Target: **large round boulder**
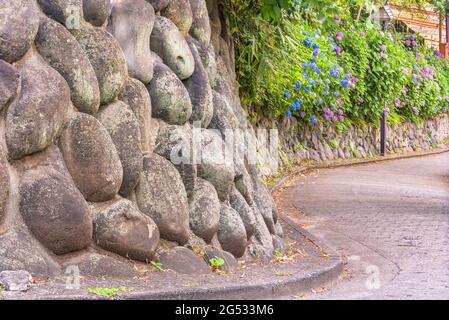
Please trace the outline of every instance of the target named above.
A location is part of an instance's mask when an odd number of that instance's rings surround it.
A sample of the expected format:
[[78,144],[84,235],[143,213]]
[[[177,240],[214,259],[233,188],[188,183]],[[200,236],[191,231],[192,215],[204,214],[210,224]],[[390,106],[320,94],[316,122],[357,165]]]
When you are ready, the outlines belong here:
[[132,78],[128,78],[128,80],[123,91],[119,96],[119,99],[125,103],[131,108],[135,115],[139,124],[140,129],[142,146],[142,151],[147,154],[150,150],[151,122],[151,118],[152,108],[151,99],[148,91],[145,86],[141,82],[137,80]]
[[215,234],[217,233],[219,224],[221,207],[217,193],[212,184],[205,180],[198,178],[195,188],[189,199],[190,219],[190,227],[194,234],[203,239],[206,243],[210,243]]
[[88,201],[97,202],[103,202],[112,199],[118,192],[122,184],[123,174],[123,170],[118,153],[108,132],[98,120],[93,117],[86,114],[78,113],[72,117],[70,122],[64,130],[60,140],[60,148],[69,171],[76,185]]
[[206,0],[190,0],[191,7],[193,16],[193,22],[189,33],[203,45],[207,47],[210,43],[211,37],[211,29],[209,16],[207,7]]
[[155,11],[160,11],[162,10],[169,4],[170,0],[145,0],[148,2],[152,5]]
[[208,265],[204,260],[204,259],[192,251],[184,247],[176,247],[166,251],[162,252],[159,259],[163,269],[173,271],[177,273],[184,274],[194,275],[211,273],[211,270]]
[[188,195],[194,190],[197,177],[197,167],[193,160],[192,135],[192,131],[188,125],[183,126],[167,125],[160,128],[154,152],[164,157],[168,160],[172,162],[179,171]]
[[70,105],[70,90],[64,78],[56,71],[47,65],[38,54],[34,54],[19,67],[21,79],[21,87],[20,94],[8,108],[6,116],[6,142],[8,147],[9,155],[12,159],[18,159],[30,154],[43,150],[54,141],[67,117]]
[[16,0],[12,1],[2,0],[0,3],[0,59],[10,63],[20,60],[30,48],[38,31],[39,23],[38,8],[34,0]]
[[136,197],[138,205],[141,211],[153,219],[156,223],[159,229],[162,238],[184,244],[188,241],[189,233],[189,212],[186,192],[180,176],[175,167],[166,159],[156,154],[153,154],[144,158],[144,163],[142,176],[139,184],[136,190]]
[[171,0],[166,8],[161,11],[161,15],[171,20],[182,33],[187,34],[191,28],[193,20],[192,13],[192,9],[189,0]]
[[36,239],[31,236],[26,227],[21,230],[12,230],[0,235],[0,271],[11,270],[28,270],[33,276],[41,278],[47,278],[60,272],[60,268],[58,264],[50,258],[49,254],[43,249],[41,244],[38,243]]
[[275,225],[275,219],[274,214],[276,208],[272,198],[270,194],[266,188],[262,183],[260,179],[258,174],[252,173],[251,175],[254,191],[252,196],[256,205],[266,224],[271,234],[276,234]]
[[223,249],[233,254],[237,259],[243,256],[245,252],[247,244],[247,236],[246,232],[245,227],[239,215],[235,210],[228,206],[222,203],[221,208],[218,233],[218,239]]
[[199,122],[203,128],[208,128],[214,112],[212,90],[210,86],[208,75],[203,65],[196,46],[194,39],[190,38],[188,43],[194,57],[195,65],[195,70],[192,76],[188,79],[184,81],[184,83],[189,93],[192,104],[192,115],[190,119],[191,122]]
[[198,176],[212,183],[217,191],[218,196],[221,201],[225,201],[228,199],[229,193],[233,185],[235,173],[233,163],[233,147],[223,140],[220,134],[215,131],[203,129],[202,131],[196,130],[196,131],[199,136],[198,140],[195,144],[195,150],[197,150]]
[[8,106],[17,95],[20,82],[20,75],[17,69],[13,66],[2,60],[0,60],[0,113],[3,108]]
[[49,64],[61,74],[67,82],[71,91],[71,99],[76,108],[80,111],[93,115],[97,112],[100,104],[100,93],[97,79],[93,68],[88,58],[81,47],[71,33],[60,24],[50,19],[45,19],[40,26],[35,43],[38,51],[45,60]]
[[213,116],[208,127],[219,130],[224,133],[226,130],[230,130],[237,129],[239,125],[238,120],[234,114],[230,105],[225,97],[219,93],[213,90]]
[[156,16],[154,28],[151,37],[151,49],[161,57],[166,65],[171,68],[176,75],[182,80],[189,78],[193,74],[195,65],[193,56],[183,34],[178,29],[175,24],[165,17],[160,16]]
[[101,103],[102,105],[112,102],[121,92],[126,82],[128,74],[126,59],[124,54],[119,44],[111,34],[100,28],[90,26],[86,24],[80,29],[72,32],[87,55],[95,72],[99,84]]
[[153,66],[150,49],[150,37],[153,29],[155,18],[154,8],[144,0],[124,0],[114,4],[108,24],[108,30],[119,42],[124,52],[126,59],[130,76],[139,80],[146,84],[150,82],[153,76]]
[[255,233],[253,238],[248,246],[248,254],[257,260],[268,261],[273,257],[274,253],[274,247],[272,235],[269,230],[262,216],[256,206],[252,207],[256,221],[255,227]]
[[161,119],[170,124],[182,125],[190,119],[192,112],[192,106],[189,95],[183,84],[170,69],[166,65],[156,62],[154,66],[154,77],[148,87],[152,103],[152,111],[153,117]]
[[110,14],[112,9],[111,0],[83,0],[83,8],[84,16],[85,20],[92,24],[92,25],[100,27],[100,26],[104,25]]
[[256,222],[253,210],[248,204],[244,198],[237,189],[233,187],[230,193],[230,204],[233,209],[239,214],[243,222],[245,227],[248,241],[254,234]]
[[82,195],[72,183],[65,177],[58,172],[47,167],[42,167],[39,169],[27,171],[21,180],[19,189],[20,199],[20,211],[25,222],[32,233],[42,244],[56,254],[60,255],[86,248],[90,244],[92,237],[92,222],[88,206]]
[[78,29],[84,19],[83,16],[83,0],[37,0],[43,12],[48,16],[54,20],[64,25],[68,29]]
[[98,113],[96,117],[103,125],[107,130],[114,143],[122,164],[123,170],[123,181],[120,190],[120,194],[126,197],[135,189],[139,181],[142,170],[143,162],[143,155],[141,147],[141,138],[139,125],[137,119],[131,109],[124,103],[120,101],[116,101],[106,106]]
[[92,205],[93,215],[93,235],[95,243],[104,249],[118,254],[133,260],[137,260],[147,262],[152,260],[159,243],[159,232],[156,225],[153,220],[139,211],[131,201],[125,199],[121,199],[99,204]]
[[196,46],[201,59],[203,66],[207,72],[209,81],[212,88],[215,88],[216,84],[217,74],[217,65],[216,61],[215,52],[213,45],[211,44],[207,47],[203,45],[200,44]]

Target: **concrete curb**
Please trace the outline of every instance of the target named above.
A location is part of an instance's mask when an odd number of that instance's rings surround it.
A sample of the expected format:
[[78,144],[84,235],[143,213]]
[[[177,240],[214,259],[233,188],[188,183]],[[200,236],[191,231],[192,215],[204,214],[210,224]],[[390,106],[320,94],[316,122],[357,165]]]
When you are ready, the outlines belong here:
[[[343,271],[344,264],[341,258],[333,260],[330,265],[322,269],[304,276],[292,276],[287,279],[252,285],[232,285],[223,287],[211,288],[204,288],[184,289],[176,291],[148,292],[143,292],[122,296],[117,299],[124,300],[267,300],[304,293],[314,288],[317,288],[337,279]],[[73,295],[71,296],[43,296],[37,297],[37,300],[109,300],[104,298],[82,295]]]
[[284,296],[303,293],[317,287],[321,286],[334,280],[342,273],[344,265],[342,259],[337,259],[329,266],[321,270],[311,273],[305,277],[301,276],[292,276],[285,280],[273,281],[265,284],[229,286],[221,288],[184,290],[177,292],[166,292],[155,294],[148,294],[142,293],[134,295],[130,295],[127,299],[144,300],[150,299],[155,300],[238,300],[258,300],[278,298]]
[[[344,266],[343,259],[324,243],[288,219],[284,220],[287,223],[295,230],[321,249],[329,253],[333,253],[328,257],[329,262],[326,266],[321,268],[306,275],[297,275],[293,274],[287,278],[274,277],[264,282],[253,284],[232,284],[220,287],[204,288],[193,288],[168,291],[152,292],[137,292],[118,297],[119,300],[267,300],[281,298],[308,292],[312,289],[323,286],[336,280],[342,273]],[[38,300],[108,300],[110,299],[100,297],[84,295],[73,295],[51,296],[46,295],[34,297]]]
[[269,188],[269,190],[272,194],[282,188],[282,186],[292,178],[298,174],[304,174],[313,170],[324,169],[330,169],[342,167],[350,167],[355,166],[375,163],[379,163],[389,161],[422,157],[440,154],[444,153],[449,152],[449,147],[445,147],[437,150],[425,152],[401,154],[395,154],[384,156],[386,157],[371,159],[363,159],[359,161],[350,161],[339,163],[326,163],[303,167],[300,167],[294,171],[289,173],[278,181],[276,184]]

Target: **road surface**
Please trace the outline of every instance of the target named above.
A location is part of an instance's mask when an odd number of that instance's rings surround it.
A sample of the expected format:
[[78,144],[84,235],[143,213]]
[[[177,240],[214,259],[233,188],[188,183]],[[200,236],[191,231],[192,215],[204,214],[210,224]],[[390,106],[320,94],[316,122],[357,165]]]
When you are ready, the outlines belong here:
[[346,275],[334,284],[326,288],[318,288],[316,292],[300,297],[308,299],[449,299],[449,152],[437,155],[331,169],[320,170],[294,180],[292,186],[281,193],[281,201],[291,201],[292,206],[298,209],[292,218],[329,244],[346,258],[348,263]]

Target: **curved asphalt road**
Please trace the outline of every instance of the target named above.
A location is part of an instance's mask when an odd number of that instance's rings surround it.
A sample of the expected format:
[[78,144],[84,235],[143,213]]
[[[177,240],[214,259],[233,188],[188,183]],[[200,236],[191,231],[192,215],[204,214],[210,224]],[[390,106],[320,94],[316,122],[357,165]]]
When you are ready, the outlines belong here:
[[293,206],[303,212],[292,218],[320,237],[346,257],[348,264],[348,273],[334,285],[304,297],[308,299],[449,299],[449,152],[444,154],[341,168],[321,170],[300,178],[281,195],[283,201],[293,201]]

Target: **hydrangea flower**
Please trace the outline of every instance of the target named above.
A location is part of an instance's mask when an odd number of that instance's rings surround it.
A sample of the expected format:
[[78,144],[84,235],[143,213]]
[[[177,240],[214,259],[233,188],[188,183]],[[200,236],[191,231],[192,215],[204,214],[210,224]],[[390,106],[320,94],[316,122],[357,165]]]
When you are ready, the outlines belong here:
[[364,31],[360,31],[359,35],[362,37],[365,36],[365,32]]
[[310,80],[310,85],[313,86],[316,84],[315,80],[313,79]]
[[387,59],[388,57],[388,55],[384,53],[382,53],[381,56],[383,59]]
[[311,116],[310,121],[313,125],[316,125],[318,122],[318,120],[316,116]]
[[348,88],[350,87],[350,83],[349,81],[345,79],[346,80],[344,80],[341,82],[341,86],[345,87],[343,88]]
[[330,70],[330,75],[336,79],[340,78],[340,74],[337,70],[331,69]]
[[319,98],[317,101],[318,106],[319,105],[323,104],[323,99]]
[[286,99],[290,99],[291,98],[291,94],[290,91],[286,91],[284,94],[284,96]]
[[387,50],[387,46],[385,45],[381,45],[380,50],[381,48],[381,52],[385,52]]
[[291,111],[287,111],[286,114],[286,118],[288,119],[292,117],[292,112]]
[[312,89],[311,86],[306,86],[304,87],[307,93],[310,93]]
[[337,40],[341,42],[343,39],[343,34],[341,31],[337,33],[336,38]]
[[313,46],[313,42],[309,39],[305,39],[304,41],[304,45],[309,48]]
[[301,99],[299,100],[298,101],[291,104],[290,109],[292,112],[295,111],[299,111],[301,109],[303,102]]
[[336,46],[335,49],[335,53],[336,51],[337,56],[341,56],[342,50],[340,46]]
[[302,111],[300,114],[301,118],[304,118],[306,116],[306,112]]
[[336,24],[336,25],[340,25],[340,20],[338,16],[336,15],[334,18],[334,20]]

